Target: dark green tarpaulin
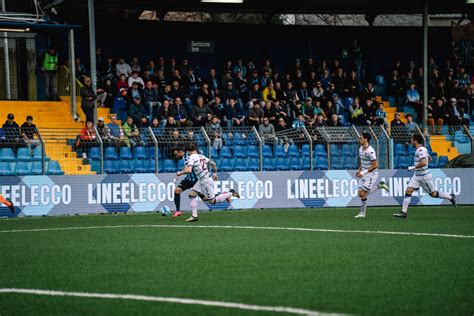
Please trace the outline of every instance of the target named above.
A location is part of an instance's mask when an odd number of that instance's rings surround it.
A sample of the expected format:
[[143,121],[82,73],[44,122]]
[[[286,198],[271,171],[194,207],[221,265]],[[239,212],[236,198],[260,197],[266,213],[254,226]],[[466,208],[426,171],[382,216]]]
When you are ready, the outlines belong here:
[[474,168],[474,156],[470,154],[461,154],[451,160],[442,167],[444,168]]

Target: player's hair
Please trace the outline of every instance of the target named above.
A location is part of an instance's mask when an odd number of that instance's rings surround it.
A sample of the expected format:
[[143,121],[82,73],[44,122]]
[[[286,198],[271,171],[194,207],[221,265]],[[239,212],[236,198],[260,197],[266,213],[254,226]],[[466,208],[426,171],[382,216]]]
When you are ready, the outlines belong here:
[[413,140],[417,141],[417,143],[423,145],[424,143],[424,139],[422,135],[418,134],[415,134],[412,136]]
[[370,134],[366,132],[363,132],[361,136],[369,142],[370,142],[371,138],[372,138]]
[[195,144],[191,143],[190,145],[189,143],[186,147],[186,151],[190,152],[195,151],[197,151],[197,146]]
[[174,151],[184,151],[185,150],[183,146],[178,146],[174,148]]

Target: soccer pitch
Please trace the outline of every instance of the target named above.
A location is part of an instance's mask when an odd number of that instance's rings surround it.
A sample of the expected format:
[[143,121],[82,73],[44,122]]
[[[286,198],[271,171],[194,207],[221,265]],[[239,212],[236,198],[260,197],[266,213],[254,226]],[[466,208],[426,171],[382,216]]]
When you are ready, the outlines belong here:
[[410,207],[408,219],[396,219],[391,216],[400,209],[369,207],[367,219],[354,219],[357,208],[294,209],[202,212],[198,223],[184,223],[187,214],[176,220],[156,214],[97,215],[89,216],[32,218],[0,220],[1,263],[0,288],[0,315],[137,315],[141,314],[168,315],[279,315],[328,313],[362,315],[472,315],[474,311],[474,206],[455,207]]

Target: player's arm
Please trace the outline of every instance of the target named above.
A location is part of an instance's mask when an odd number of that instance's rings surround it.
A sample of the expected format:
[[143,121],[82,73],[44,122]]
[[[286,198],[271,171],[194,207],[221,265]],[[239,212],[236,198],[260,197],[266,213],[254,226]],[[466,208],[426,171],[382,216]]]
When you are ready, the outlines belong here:
[[412,170],[421,168],[426,166],[427,164],[428,166],[428,158],[426,157],[422,157],[424,158],[421,158],[419,163],[414,166],[412,166],[408,167],[408,170]]
[[208,168],[211,170],[214,181],[216,181],[218,180],[217,171],[217,166],[215,162],[211,160],[209,160],[208,164]]
[[188,165],[187,165],[182,169],[184,170],[178,171],[176,175],[179,176],[180,176],[184,174],[188,174],[192,172],[192,166]]

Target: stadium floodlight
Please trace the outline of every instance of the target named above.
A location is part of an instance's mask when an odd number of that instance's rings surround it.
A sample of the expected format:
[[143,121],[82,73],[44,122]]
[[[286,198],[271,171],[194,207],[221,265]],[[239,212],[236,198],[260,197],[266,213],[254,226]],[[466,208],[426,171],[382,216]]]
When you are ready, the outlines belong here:
[[243,0],[201,0],[202,3],[218,3],[235,4],[241,4],[245,1]]
[[28,32],[31,30],[28,28],[20,29],[16,28],[0,28],[0,32]]

